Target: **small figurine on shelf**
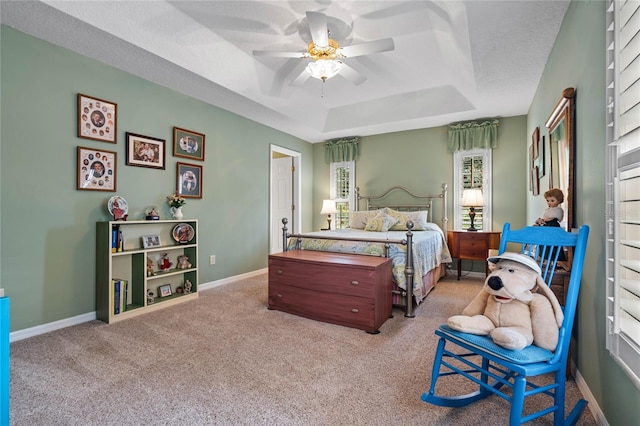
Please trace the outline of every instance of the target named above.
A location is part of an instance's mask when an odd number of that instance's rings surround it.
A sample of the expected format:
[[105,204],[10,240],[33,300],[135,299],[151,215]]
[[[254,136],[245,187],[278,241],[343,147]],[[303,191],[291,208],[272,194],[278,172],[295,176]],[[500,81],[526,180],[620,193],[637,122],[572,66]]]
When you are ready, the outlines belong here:
[[187,294],[191,293],[192,285],[193,284],[189,281],[191,280],[185,280],[184,285],[184,293]]
[[153,276],[155,275],[154,264],[153,260],[149,258],[147,258],[147,276]]
[[168,253],[164,253],[161,258],[159,262],[160,269],[163,271],[168,271],[173,265],[173,264],[169,259]]
[[160,219],[157,208],[154,206],[150,206],[146,211],[146,220],[158,220]]
[[150,289],[147,294],[147,305],[150,305],[154,303],[154,294]]
[[181,255],[177,257],[178,263],[177,268],[180,269],[188,269],[192,267],[191,263],[187,260],[189,260],[187,255]]

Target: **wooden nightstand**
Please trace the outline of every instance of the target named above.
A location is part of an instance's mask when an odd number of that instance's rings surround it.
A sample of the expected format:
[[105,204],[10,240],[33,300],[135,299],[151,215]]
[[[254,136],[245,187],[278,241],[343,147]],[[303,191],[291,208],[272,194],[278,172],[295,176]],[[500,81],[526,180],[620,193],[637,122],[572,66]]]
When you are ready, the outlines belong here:
[[[448,243],[452,258],[458,259],[458,273],[457,277],[460,281],[461,273],[461,260],[481,260],[486,262],[489,249],[498,249],[500,241],[501,232],[467,231],[448,231]],[[485,273],[489,272],[485,263]]]

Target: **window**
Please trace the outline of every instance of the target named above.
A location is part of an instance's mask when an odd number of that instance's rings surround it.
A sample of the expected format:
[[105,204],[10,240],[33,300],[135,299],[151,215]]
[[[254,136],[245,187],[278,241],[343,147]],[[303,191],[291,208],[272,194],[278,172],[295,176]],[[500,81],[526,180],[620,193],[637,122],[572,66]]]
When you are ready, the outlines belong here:
[[330,164],[330,198],[336,199],[336,207],[338,211],[335,215],[334,223],[336,229],[341,229],[349,227],[349,217],[351,209],[355,204],[354,200],[355,180],[355,161],[347,161],[345,162],[334,162]]
[[640,1],[613,1],[609,0],[607,11],[607,140],[606,278],[607,349],[633,381],[640,388]]
[[474,150],[458,151],[454,152],[454,186],[453,191],[454,229],[458,230],[463,229],[467,229],[471,226],[471,221],[469,216],[470,208],[462,205],[462,197],[464,189],[481,189],[483,197],[483,207],[475,207],[475,212],[474,227],[479,230],[491,230],[491,149],[472,149]]

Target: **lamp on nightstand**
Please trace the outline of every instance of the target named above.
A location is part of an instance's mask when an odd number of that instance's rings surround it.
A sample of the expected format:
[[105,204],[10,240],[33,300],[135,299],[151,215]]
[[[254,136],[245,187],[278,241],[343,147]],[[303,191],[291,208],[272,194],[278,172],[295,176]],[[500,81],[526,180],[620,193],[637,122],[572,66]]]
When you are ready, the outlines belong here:
[[322,208],[320,213],[323,214],[327,214],[328,216],[327,221],[328,219],[328,229],[331,229],[331,214],[333,214],[337,213],[336,203],[335,200],[327,199],[328,200],[323,200],[323,203]]
[[469,207],[470,226],[466,231],[478,231],[474,226],[475,211],[475,207],[483,207],[483,200],[482,189],[467,189],[463,190],[461,206],[465,207]]

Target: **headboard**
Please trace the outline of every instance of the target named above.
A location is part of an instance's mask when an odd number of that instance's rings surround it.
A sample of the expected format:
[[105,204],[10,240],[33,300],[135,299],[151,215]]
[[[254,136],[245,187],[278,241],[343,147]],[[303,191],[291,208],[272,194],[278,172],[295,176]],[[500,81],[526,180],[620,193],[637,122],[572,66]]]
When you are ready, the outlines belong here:
[[[407,211],[428,210],[427,218],[429,222],[434,222],[433,205],[433,200],[442,200],[441,213],[441,227],[443,232],[447,232],[448,219],[447,210],[447,190],[448,186],[445,182],[441,184],[442,189],[440,193],[433,195],[416,195],[404,186],[394,186],[385,191],[382,195],[376,196],[365,196],[360,193],[360,188],[356,187],[355,191],[356,195],[356,210],[374,210],[387,207],[400,211]],[[385,199],[390,201],[386,203]],[[402,201],[399,204],[398,200]]]

